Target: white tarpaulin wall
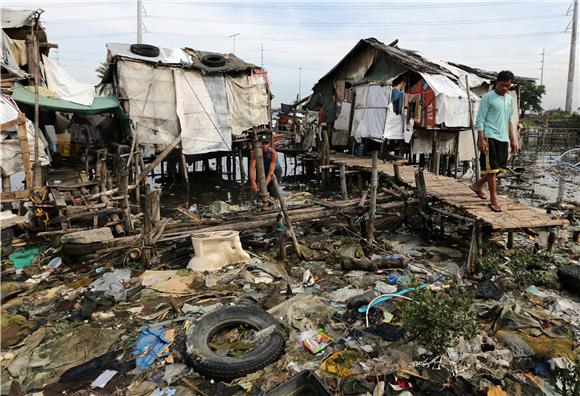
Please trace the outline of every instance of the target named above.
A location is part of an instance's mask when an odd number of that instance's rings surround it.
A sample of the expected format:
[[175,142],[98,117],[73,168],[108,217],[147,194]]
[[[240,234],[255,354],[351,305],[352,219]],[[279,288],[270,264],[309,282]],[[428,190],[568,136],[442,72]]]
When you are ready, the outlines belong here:
[[368,138],[380,141],[384,140],[385,126],[387,119],[388,106],[390,102],[391,86],[383,86],[376,84],[367,84],[356,87],[355,106],[355,112],[353,120],[353,130],[352,135],[359,144],[362,138]]
[[227,75],[225,77],[229,110],[229,114],[231,122],[232,132],[235,135],[239,135],[244,131],[255,126],[264,125],[269,123],[268,107],[268,96],[266,84],[264,76],[259,74],[249,76],[245,75],[235,77]]
[[[436,95],[436,124],[445,124],[446,127],[470,127],[470,122],[467,92],[447,77],[443,75],[436,75],[424,73],[420,73]],[[479,104],[479,97],[472,93],[471,95],[473,102],[474,113],[476,112]]]
[[183,152],[188,155],[231,150],[232,134],[237,135],[246,130],[269,122],[267,85],[262,75],[232,77],[227,75],[219,74],[202,76],[197,70],[149,65],[145,63],[119,59],[117,65],[119,95],[132,122],[140,144],[153,144],[165,147],[181,134],[182,138]]
[[[18,172],[24,171],[24,168],[22,159],[20,142],[17,135],[17,127],[0,132],[0,165],[7,175],[12,175]],[[8,122],[17,118],[19,111],[15,104],[8,98],[0,94],[0,123]],[[34,124],[28,119],[26,123],[27,131],[27,136],[31,162],[34,162]],[[49,159],[45,151],[47,146],[41,133],[40,145],[39,158],[42,166],[49,164]]]
[[223,136],[212,100],[199,71],[193,70],[174,69],[176,98],[177,102],[176,110],[180,122],[183,153],[188,154],[199,154],[211,152],[231,150],[231,134]]
[[178,116],[176,110],[176,98],[174,78],[172,68],[154,67],[150,65],[138,62],[119,60],[117,64],[119,95],[126,111],[134,124],[134,130],[140,144],[157,144],[163,146],[170,144],[180,133]]
[[56,93],[59,98],[75,103],[83,105],[90,105],[94,102],[95,90],[92,85],[78,82],[65,70],[52,60],[44,55],[42,55],[43,61],[44,72],[46,79],[48,89]]

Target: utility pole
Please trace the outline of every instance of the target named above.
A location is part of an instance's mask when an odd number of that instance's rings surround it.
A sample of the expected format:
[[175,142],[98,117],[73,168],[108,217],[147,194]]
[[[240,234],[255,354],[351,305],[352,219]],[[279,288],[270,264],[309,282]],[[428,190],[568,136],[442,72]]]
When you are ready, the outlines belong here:
[[143,25],[142,18],[142,13],[143,9],[142,0],[137,0],[137,43],[140,44],[142,43],[142,29]]
[[236,36],[240,35],[240,33],[237,33],[230,35],[227,37],[232,37],[233,39],[233,49],[232,53],[235,54],[235,48]]
[[298,94],[301,99],[301,72],[302,68],[300,66],[299,68],[299,89]]
[[578,0],[574,0],[572,13],[573,12],[571,31],[571,39],[569,61],[569,65],[567,85],[565,111],[569,113],[572,112],[572,107],[574,86],[575,64],[576,41],[577,31],[578,5]]
[[264,55],[264,51],[263,42],[261,45],[261,67],[263,70]]
[[541,56],[542,54],[541,67],[541,72],[540,85],[543,85],[544,66],[545,52],[545,48],[544,46]]

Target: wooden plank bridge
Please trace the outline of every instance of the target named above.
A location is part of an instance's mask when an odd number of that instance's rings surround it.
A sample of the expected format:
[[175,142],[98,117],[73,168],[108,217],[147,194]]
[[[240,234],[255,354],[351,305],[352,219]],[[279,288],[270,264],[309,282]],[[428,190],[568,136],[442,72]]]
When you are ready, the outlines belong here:
[[[499,195],[499,201],[502,208],[502,213],[493,212],[488,205],[490,200],[484,200],[477,197],[465,182],[450,177],[438,175],[425,171],[424,176],[427,195],[455,208],[465,216],[481,221],[493,231],[512,231],[527,228],[537,228],[558,227],[568,225],[567,220],[555,218],[541,210],[515,201],[508,197]],[[331,162],[338,164],[345,164],[347,168],[368,171],[372,171],[371,159],[367,157],[354,157],[350,155],[340,154],[331,156]],[[419,167],[403,165],[399,167],[399,182],[415,189],[415,174]],[[378,171],[381,176],[395,177],[395,171],[393,163],[379,161]]]

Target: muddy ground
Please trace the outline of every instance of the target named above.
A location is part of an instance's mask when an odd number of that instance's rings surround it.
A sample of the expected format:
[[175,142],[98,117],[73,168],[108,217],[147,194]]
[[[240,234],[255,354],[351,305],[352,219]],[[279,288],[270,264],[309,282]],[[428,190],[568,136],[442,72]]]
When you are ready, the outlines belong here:
[[[194,251],[181,241],[150,262],[102,259],[84,265],[81,259],[48,262],[60,255],[39,239],[26,239],[24,234],[13,242],[15,248],[42,246],[33,264],[16,271],[9,260],[2,259],[2,394],[85,395],[205,395],[264,394],[301,371],[312,370],[324,384],[320,394],[355,395],[574,395],[580,392],[579,352],[580,318],[580,288],[562,275],[562,269],[579,267],[580,245],[571,238],[578,214],[578,174],[568,173],[564,205],[553,212],[571,220],[571,226],[560,231],[553,252],[546,251],[548,232],[517,232],[514,249],[508,249],[506,235],[492,235],[484,247],[484,254],[472,272],[466,266],[470,234],[467,225],[449,225],[443,234],[425,233],[416,218],[401,215],[377,233],[374,245],[364,242],[365,217],[335,217],[300,223],[295,228],[304,258],[297,258],[290,240],[286,240],[286,259],[280,259],[279,239],[284,227],[245,231],[239,235],[243,248],[252,259],[213,272],[186,271],[187,259],[163,260],[177,250]],[[279,325],[284,341],[281,355],[262,369],[233,380],[222,381],[206,378],[192,368],[187,336],[203,316],[231,305],[250,306],[269,311]],[[215,175],[196,175],[190,203],[196,203],[195,214],[208,220],[239,216],[238,210],[256,210],[246,186],[223,180],[215,183]],[[559,171],[545,154],[540,160],[524,156],[512,168],[526,168],[522,175],[512,175],[501,181],[502,191],[539,207],[554,203],[558,195],[555,185]],[[254,329],[232,325],[210,337],[210,348],[223,356],[240,358],[261,346]],[[285,195],[289,202],[302,204],[316,200],[331,202],[339,198],[337,185],[322,190],[315,181],[304,178],[284,178]],[[180,222],[190,221],[174,208],[184,201],[182,185],[169,183],[164,187],[162,215]],[[304,339],[328,337],[315,354],[305,347]],[[405,295],[380,301],[365,312],[359,311],[378,295]],[[108,369],[115,372],[111,379],[93,382]]]

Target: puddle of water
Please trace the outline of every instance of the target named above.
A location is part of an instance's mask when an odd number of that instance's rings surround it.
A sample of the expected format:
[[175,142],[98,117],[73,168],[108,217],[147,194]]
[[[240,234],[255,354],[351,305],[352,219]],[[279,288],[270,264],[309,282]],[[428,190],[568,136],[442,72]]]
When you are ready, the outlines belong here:
[[513,168],[516,172],[524,174],[519,182],[514,179],[508,182],[505,178],[502,182],[503,187],[511,186],[516,188],[509,189],[509,193],[521,201],[536,206],[541,203],[555,203],[557,200],[561,182],[562,179],[564,191],[563,198],[563,202],[580,204],[580,172],[559,165],[555,158],[565,150],[565,148],[560,151],[554,152],[539,152],[532,149],[524,151],[514,160]]

